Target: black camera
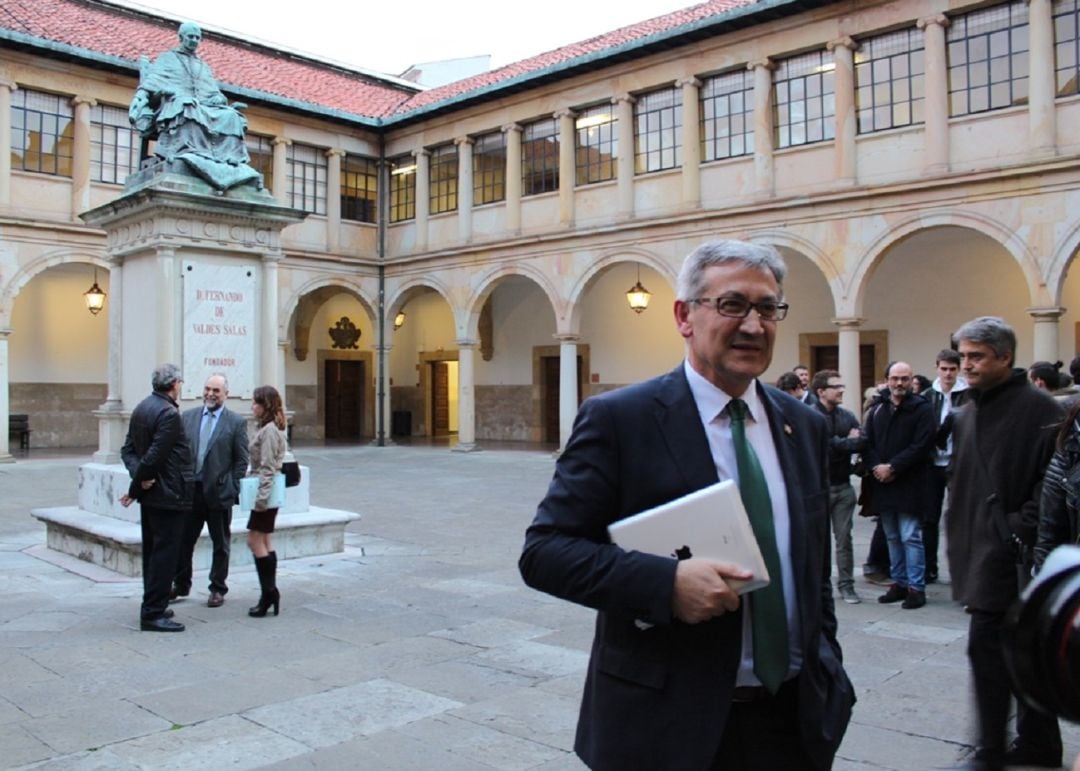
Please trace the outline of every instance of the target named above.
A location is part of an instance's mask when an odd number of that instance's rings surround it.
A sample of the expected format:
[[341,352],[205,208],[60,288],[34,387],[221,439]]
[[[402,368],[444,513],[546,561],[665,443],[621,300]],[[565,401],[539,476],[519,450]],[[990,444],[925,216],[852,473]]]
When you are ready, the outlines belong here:
[[1038,574],[1007,614],[1003,630],[1005,659],[1015,690],[1030,705],[1046,713],[1062,717],[1073,722],[1080,722],[1080,546],[1060,546],[1050,553]]

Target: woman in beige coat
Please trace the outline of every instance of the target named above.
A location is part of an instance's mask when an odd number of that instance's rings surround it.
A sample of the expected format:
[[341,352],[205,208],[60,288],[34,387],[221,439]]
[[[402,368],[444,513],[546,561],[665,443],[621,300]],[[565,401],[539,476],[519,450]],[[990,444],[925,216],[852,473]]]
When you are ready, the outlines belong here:
[[255,503],[248,522],[248,544],[254,556],[261,589],[259,603],[249,609],[249,616],[264,617],[272,605],[275,617],[279,611],[280,595],[276,586],[277,555],[272,549],[271,540],[278,508],[270,508],[268,504],[274,487],[275,475],[280,473],[286,451],[285,420],[281,397],[275,388],[267,385],[256,388],[252,398],[252,412],[258,426],[249,447],[250,465],[249,476],[258,476],[259,482]]

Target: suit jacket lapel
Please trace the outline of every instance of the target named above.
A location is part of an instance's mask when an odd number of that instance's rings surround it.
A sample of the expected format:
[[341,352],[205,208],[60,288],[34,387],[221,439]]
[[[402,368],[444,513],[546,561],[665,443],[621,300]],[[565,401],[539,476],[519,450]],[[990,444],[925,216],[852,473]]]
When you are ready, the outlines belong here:
[[658,405],[656,415],[660,430],[669,452],[676,461],[676,466],[683,475],[688,490],[696,490],[718,482],[716,470],[697,406],[689,387],[682,363],[662,378],[657,397]]
[[806,550],[798,546],[807,544],[807,533],[804,500],[805,490],[801,487],[802,470],[800,466],[796,432],[805,428],[805,422],[787,412],[787,405],[774,398],[758,382],[758,392],[768,414],[772,436],[785,482],[788,502],[791,551],[790,556],[796,577],[805,576],[809,564]]

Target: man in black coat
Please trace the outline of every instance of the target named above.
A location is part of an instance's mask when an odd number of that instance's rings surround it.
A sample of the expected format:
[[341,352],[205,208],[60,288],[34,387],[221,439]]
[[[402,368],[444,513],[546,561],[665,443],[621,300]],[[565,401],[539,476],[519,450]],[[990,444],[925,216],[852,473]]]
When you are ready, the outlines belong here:
[[172,620],[168,605],[171,584],[186,520],[192,504],[193,470],[190,447],[182,427],[178,404],[182,379],[178,366],[165,364],[154,370],[152,377],[153,393],[137,405],[132,413],[121,456],[132,480],[130,494],[122,500],[126,506],[134,499],[139,500],[142,537],[142,565],[144,590],[141,610],[141,630],[146,631],[181,632],[185,626]]
[[883,603],[902,602],[905,610],[925,606],[925,555],[922,537],[922,523],[929,483],[929,464],[937,427],[929,403],[921,396],[911,392],[912,368],[905,362],[893,362],[885,372],[890,398],[868,414],[866,425],[866,447],[863,460],[872,473],[863,483],[871,485],[870,496],[887,539],[893,582],[886,593],[877,599]]
[[1036,540],[1042,483],[1063,414],[1062,406],[1050,395],[1030,385],[1023,369],[1013,369],[1016,344],[1015,332],[999,317],[979,317],[963,325],[956,333],[963,373],[971,390],[971,401],[957,412],[954,429],[954,451],[949,505],[946,519],[948,556],[954,598],[966,605],[970,614],[968,654],[971,663],[978,724],[976,764],[981,769],[999,769],[1007,765],[1061,766],[1063,748],[1057,721],[1017,700],[1016,741],[1006,750],[1006,731],[1012,691],[1001,648],[1001,631],[1006,612],[1030,576],[1030,551]]
[[[735,241],[717,241],[700,246],[686,259],[679,277],[674,311],[677,328],[686,341],[687,360],[664,376],[589,399],[581,409],[546,495],[527,534],[519,568],[528,585],[599,610],[575,744],[576,753],[592,768],[702,769],[755,767],[828,769],[846,728],[855,694],[842,666],[831,591],[825,421],[812,409],[757,380],[770,364],[777,323],[787,314],[780,286],[787,267],[773,249]],[[762,549],[780,557],[767,599],[762,588],[740,598],[728,581],[750,577],[737,566],[694,557],[682,560],[622,549],[609,541],[609,524],[715,483],[722,478],[740,481],[744,501],[750,488],[768,500],[768,537],[756,530]],[[783,650],[783,669],[777,669],[776,650]],[[750,455],[760,466],[738,463]]]
[[208,607],[219,607],[224,604],[229,570],[232,508],[238,499],[240,480],[246,474],[248,462],[248,439],[245,419],[225,406],[228,395],[228,383],[225,374],[215,373],[208,378],[204,386],[203,405],[185,411],[182,416],[183,427],[192,449],[195,480],[192,514],[188,519],[173,585],[172,598],[186,597],[190,592],[193,575],[193,553],[205,522],[212,543],[212,560],[209,575],[209,590]]

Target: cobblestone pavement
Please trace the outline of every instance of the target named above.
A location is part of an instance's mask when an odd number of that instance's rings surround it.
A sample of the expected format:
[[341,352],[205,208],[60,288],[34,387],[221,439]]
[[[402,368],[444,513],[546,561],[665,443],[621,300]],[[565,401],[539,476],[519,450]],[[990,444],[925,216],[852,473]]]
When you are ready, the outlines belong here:
[[[297,457],[311,468],[313,504],[361,512],[363,518],[349,526],[343,554],[283,562],[280,567],[281,616],[248,619],[258,585],[252,568],[234,568],[225,606],[207,609],[200,572],[191,598],[173,606],[188,631],[171,636],[137,631],[140,583],[44,550],[44,527],[29,515],[30,508],[74,503],[78,459],[36,454],[0,469],[0,765],[10,768],[87,769],[303,768],[336,769],[581,769],[570,750],[594,614],[525,588],[515,568],[523,533],[553,471],[553,458],[546,452],[495,450],[460,454],[441,447],[298,448]],[[913,612],[873,601],[882,590],[859,579],[860,605],[837,604],[846,662],[861,699],[835,766],[839,769],[926,769],[951,765],[965,759],[971,734],[965,615],[941,584],[929,587],[929,605]],[[856,555],[864,555],[872,524],[862,519],[856,526]],[[1080,754],[1080,728],[1065,728],[1068,758]]]

